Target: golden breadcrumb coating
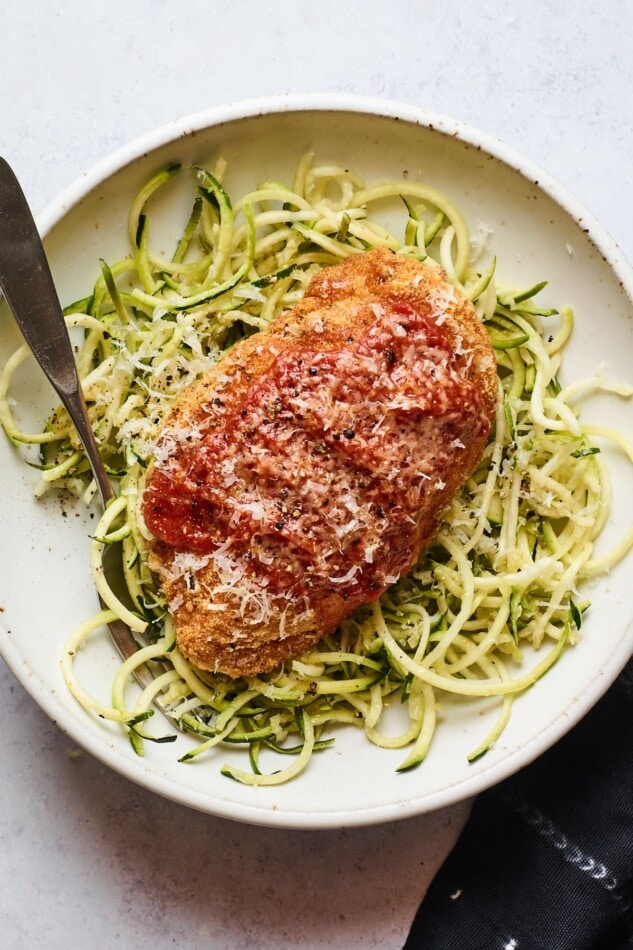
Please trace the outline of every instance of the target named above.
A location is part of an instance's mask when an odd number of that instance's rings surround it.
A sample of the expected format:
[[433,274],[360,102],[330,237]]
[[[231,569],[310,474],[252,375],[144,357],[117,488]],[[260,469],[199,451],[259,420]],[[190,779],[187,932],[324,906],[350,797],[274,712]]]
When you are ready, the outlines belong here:
[[[432,537],[443,509],[479,463],[498,404],[496,364],[488,336],[471,303],[447,282],[443,271],[385,249],[354,255],[314,276],[300,304],[273,321],[268,329],[232,347],[199,383],[185,391],[164,423],[144,500],[145,521],[158,537],[151,544],[150,567],[160,578],[175,623],[180,651],[198,667],[235,676],[258,674],[308,650],[363,602],[373,599],[415,562]],[[198,505],[191,490],[191,439],[201,452],[201,445],[222,445],[225,484],[200,482],[227,534],[208,542],[206,522],[188,544],[187,531],[198,531],[190,513]],[[305,397],[288,383],[275,411],[262,416],[256,394],[271,391],[272,377],[294,380],[305,362]],[[332,378],[332,367],[340,366],[348,378],[348,404],[341,400],[342,382]],[[281,484],[278,521],[271,523],[272,488]],[[173,488],[187,490],[186,508],[170,507]],[[256,435],[239,428],[245,417],[263,419]],[[221,497],[235,514],[222,521]],[[322,523],[315,503],[320,491],[324,497]],[[251,495],[237,496],[244,488],[247,467]],[[290,491],[295,509],[288,512],[284,500]],[[343,504],[349,509],[349,522],[340,519]],[[342,452],[340,477],[332,467]],[[375,403],[386,393],[384,411]],[[232,523],[241,534],[231,541]],[[206,472],[221,463],[211,458]]]

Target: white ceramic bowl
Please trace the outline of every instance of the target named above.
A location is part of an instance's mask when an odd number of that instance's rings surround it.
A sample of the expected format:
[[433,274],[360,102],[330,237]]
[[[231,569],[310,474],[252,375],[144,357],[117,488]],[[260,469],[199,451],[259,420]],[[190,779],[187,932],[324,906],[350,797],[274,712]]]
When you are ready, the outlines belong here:
[[[473,795],[513,773],[551,746],[595,703],[622,668],[633,648],[633,605],[628,578],[630,562],[589,586],[592,607],[583,625],[581,642],[566,654],[552,672],[515,703],[512,720],[493,751],[469,766],[465,754],[479,744],[495,714],[491,703],[447,702],[428,760],[414,772],[395,773],[403,753],[372,748],[356,730],[341,730],[333,750],[316,756],[300,779],[279,788],[246,788],[219,775],[219,766],[234,757],[230,751],[183,766],[176,759],[192,741],[180,736],[177,745],[150,745],[141,760],[116,727],[88,716],[68,694],[59,672],[60,647],[69,630],[95,611],[96,601],[87,563],[87,537],[94,523],[80,506],[63,509],[58,499],[37,502],[32,496],[36,477],[4,439],[0,439],[2,552],[2,656],[38,704],[73,739],[111,767],[149,789],[200,810],[248,822],[289,827],[320,828],[383,822],[431,810]],[[232,105],[177,121],[147,135],[100,163],[61,195],[39,219],[60,296],[65,303],[88,292],[98,272],[98,257],[114,260],[126,252],[125,221],[130,199],[147,176],[171,162],[201,163],[221,154],[229,161],[228,188],[237,195],[264,178],[288,179],[300,154],[313,149],[318,160],[345,163],[368,181],[409,175],[442,188],[455,199],[472,225],[481,220],[494,231],[490,240],[498,258],[498,275],[520,287],[548,278],[547,301],[574,305],[578,321],[565,363],[564,379],[584,377],[603,361],[612,376],[631,379],[630,355],[633,350],[633,274],[613,241],[577,201],[545,173],[491,138],[446,118],[385,101],[329,96],[283,98]],[[117,658],[105,634],[81,659],[81,672],[88,685],[106,698]],[[14,392],[35,428],[55,401],[35,367],[24,376]],[[615,484],[614,512],[605,540],[616,538],[630,514],[626,491],[632,476],[618,453],[609,453]],[[616,398],[602,397],[586,408],[585,418],[606,422],[633,437],[632,408]],[[166,236],[184,222],[188,208],[176,187],[162,208]],[[6,312],[1,322],[1,362],[20,339]]]

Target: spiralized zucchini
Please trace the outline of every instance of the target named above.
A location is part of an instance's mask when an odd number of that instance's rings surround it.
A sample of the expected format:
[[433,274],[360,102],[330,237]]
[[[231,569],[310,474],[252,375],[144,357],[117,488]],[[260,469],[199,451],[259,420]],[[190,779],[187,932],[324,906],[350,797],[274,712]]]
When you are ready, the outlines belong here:
[[[632,528],[609,554],[594,556],[594,543],[609,517],[609,476],[595,437],[613,442],[633,460],[633,446],[606,428],[582,425],[576,403],[587,391],[608,390],[630,397],[632,388],[596,377],[561,388],[558,379],[563,350],[573,328],[573,312],[539,307],[535,300],[545,283],[521,290],[496,284],[496,260],[477,265],[480,250],[458,209],[447,196],[423,184],[405,181],[366,185],[344,167],[314,165],[312,154],[300,159],[292,185],[267,180],[233,204],[223,186],[226,167],[220,159],[212,170],[196,169],[197,189],[189,220],[168,258],[152,248],[150,212],[153,196],[183,170],[173,165],[146,182],[131,206],[128,223],[130,256],[102,266],[91,295],[65,309],[67,324],[84,332],[77,361],[94,431],[109,472],[119,483],[119,497],[102,516],[91,544],[91,566],[105,609],[73,633],[64,647],[62,665],[68,687],[86,710],[125,727],[140,755],[146,738],[164,742],[176,737],[152,735],[147,724],[158,692],[187,731],[200,739],[180,760],[192,762],[216,746],[242,745],[251,769],[222,766],[223,774],[251,785],[275,785],[299,775],[315,752],[332,745],[336,725],[356,726],[377,746],[404,749],[401,771],[421,763],[436,733],[439,697],[448,693],[464,697],[499,697],[497,723],[468,758],[474,759],[491,748],[509,719],[513,698],[536,682],[577,639],[587,602],[577,591],[583,579],[610,568],[633,546]],[[147,565],[148,535],[139,511],[144,479],[161,422],[177,397],[240,339],[263,328],[301,298],[310,279],[322,267],[379,245],[444,269],[449,279],[471,299],[488,330],[497,356],[500,399],[496,423],[480,465],[446,510],[434,540],[415,568],[376,602],[357,611],[312,651],[268,674],[236,680],[193,668],[180,654],[162,594]],[[37,492],[63,488],[91,503],[95,490],[89,467],[65,410],[57,408],[40,433],[23,433],[8,400],[9,383],[29,351],[23,345],[8,362],[0,379],[0,421],[12,442],[40,445],[41,480]],[[109,706],[86,693],[74,673],[73,658],[80,646],[116,615],[126,621],[144,645],[116,674]],[[111,544],[120,544],[127,599],[112,591],[103,572],[102,553]],[[135,664],[152,665],[157,679],[142,692],[129,688]],[[395,737],[384,731],[385,712],[396,705],[406,713],[405,731]],[[260,751],[267,749],[288,757],[289,765],[271,773],[260,768]],[[391,221],[400,219],[396,234],[380,223],[386,207]],[[544,337],[543,326],[552,317],[557,326]]]

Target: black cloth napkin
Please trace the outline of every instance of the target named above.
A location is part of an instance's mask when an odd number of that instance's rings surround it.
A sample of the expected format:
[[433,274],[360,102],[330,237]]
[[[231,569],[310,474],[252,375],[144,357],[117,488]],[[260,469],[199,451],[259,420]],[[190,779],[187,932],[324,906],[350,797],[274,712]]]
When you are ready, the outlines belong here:
[[551,750],[515,776],[477,798],[470,817],[456,845],[432,883],[412,925],[404,950],[630,950],[633,946],[633,659],[596,707]]

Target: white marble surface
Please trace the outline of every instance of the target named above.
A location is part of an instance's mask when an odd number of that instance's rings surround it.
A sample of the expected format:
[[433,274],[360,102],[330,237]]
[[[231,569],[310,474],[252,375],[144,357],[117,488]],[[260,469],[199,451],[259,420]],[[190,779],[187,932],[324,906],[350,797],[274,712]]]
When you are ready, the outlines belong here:
[[[601,6],[588,2],[460,0],[444,3],[372,0],[299,0],[167,3],[163,0],[70,0],[64,4],[0,0],[3,46],[0,62],[0,150],[15,167],[36,211],[97,159],[139,134],[174,117],[230,101],[283,92],[341,91],[397,99],[448,114],[488,131],[547,168],[583,200],[633,259],[633,224],[631,220],[633,61],[630,55],[633,3],[619,0]],[[111,947],[189,948],[399,948],[430,880],[466,818],[467,805],[390,826],[334,832],[288,832],[244,826],[198,814],[138,789],[85,755],[74,757],[68,741],[43,715],[0,662],[0,945],[4,950]]]

